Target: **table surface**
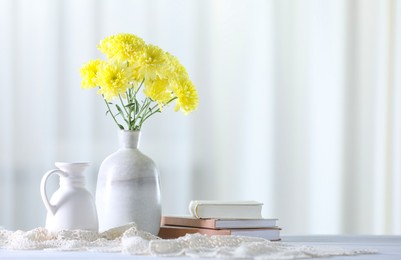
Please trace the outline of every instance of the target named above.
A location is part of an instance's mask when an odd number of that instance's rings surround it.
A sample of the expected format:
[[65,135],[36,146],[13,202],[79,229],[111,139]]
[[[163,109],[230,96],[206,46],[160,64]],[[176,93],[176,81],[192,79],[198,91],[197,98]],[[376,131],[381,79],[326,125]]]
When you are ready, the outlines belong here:
[[[341,259],[355,260],[366,259],[388,259],[401,260],[401,236],[330,236],[315,236],[283,236],[281,241],[296,245],[325,246],[331,246],[340,247],[346,249],[370,249],[377,250],[378,254],[339,257],[319,258],[320,259],[330,259],[334,260]],[[0,258],[3,259],[136,259],[134,258],[141,259],[148,257],[127,255],[119,253],[105,253],[83,252],[70,252],[36,251],[22,251],[0,250]],[[166,258],[160,257],[155,257],[151,256],[151,260],[158,260],[193,259],[195,258],[181,257],[170,257]]]

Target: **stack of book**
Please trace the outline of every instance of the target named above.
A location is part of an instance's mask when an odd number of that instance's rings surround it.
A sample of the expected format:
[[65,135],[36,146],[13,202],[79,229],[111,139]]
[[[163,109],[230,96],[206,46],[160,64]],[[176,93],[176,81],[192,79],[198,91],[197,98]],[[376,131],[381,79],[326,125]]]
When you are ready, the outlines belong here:
[[277,219],[272,219],[262,218],[261,212],[263,204],[258,202],[252,201],[229,202],[215,201],[192,201],[189,207],[191,216],[163,216],[162,219],[159,237],[166,239],[176,238],[190,234],[198,233],[208,235],[232,235],[258,237],[264,238],[272,241],[276,241],[280,240],[280,229],[277,225]]

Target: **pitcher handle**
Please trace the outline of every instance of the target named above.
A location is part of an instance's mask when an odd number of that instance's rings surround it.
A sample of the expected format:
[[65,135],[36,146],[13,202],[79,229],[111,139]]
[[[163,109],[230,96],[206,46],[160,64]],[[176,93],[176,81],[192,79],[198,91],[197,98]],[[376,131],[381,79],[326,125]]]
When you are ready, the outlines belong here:
[[51,170],[45,173],[41,180],[40,189],[42,200],[47,210],[53,214],[54,215],[55,214],[57,210],[57,206],[51,204],[46,193],[46,186],[47,180],[49,176],[55,173],[63,177],[67,175],[62,171],[58,169],[53,169],[55,170]]

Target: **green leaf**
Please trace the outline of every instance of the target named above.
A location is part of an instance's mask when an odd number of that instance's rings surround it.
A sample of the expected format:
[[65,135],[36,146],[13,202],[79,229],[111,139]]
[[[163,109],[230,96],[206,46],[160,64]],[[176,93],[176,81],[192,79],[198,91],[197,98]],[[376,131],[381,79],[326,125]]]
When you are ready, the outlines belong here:
[[130,103],[124,106],[127,107],[127,108],[135,106],[135,103]]
[[135,108],[135,113],[136,115],[139,111],[139,103],[135,98],[135,105],[136,103]]
[[119,105],[116,104],[115,106],[117,110],[121,113],[122,113],[122,110]]
[[118,127],[122,130],[124,130],[124,127],[120,124],[118,124]]

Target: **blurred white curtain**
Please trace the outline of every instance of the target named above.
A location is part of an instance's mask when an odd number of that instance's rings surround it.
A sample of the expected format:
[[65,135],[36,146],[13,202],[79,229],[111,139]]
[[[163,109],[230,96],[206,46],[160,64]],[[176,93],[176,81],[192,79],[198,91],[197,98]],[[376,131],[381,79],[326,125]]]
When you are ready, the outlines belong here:
[[[258,200],[265,203],[263,216],[278,217],[284,233],[346,233],[401,234],[401,2],[394,0],[325,1],[203,0],[134,0],[130,1],[94,0],[35,0],[0,0],[0,225],[10,229],[27,229],[44,225],[45,213],[38,190],[41,176],[53,166],[54,161],[89,161],[93,163],[88,173],[88,187],[95,194],[96,174],[101,161],[117,148],[117,129],[110,118],[106,117],[102,99],[93,92],[80,89],[79,69],[86,60],[101,57],[95,46],[105,36],[121,32],[133,33],[177,56],[186,67],[199,91],[200,105],[196,113],[186,116],[167,110],[151,119],[144,127],[141,150],[155,161],[162,174],[163,214],[186,214],[190,199]],[[54,179],[50,193],[59,185]]]

